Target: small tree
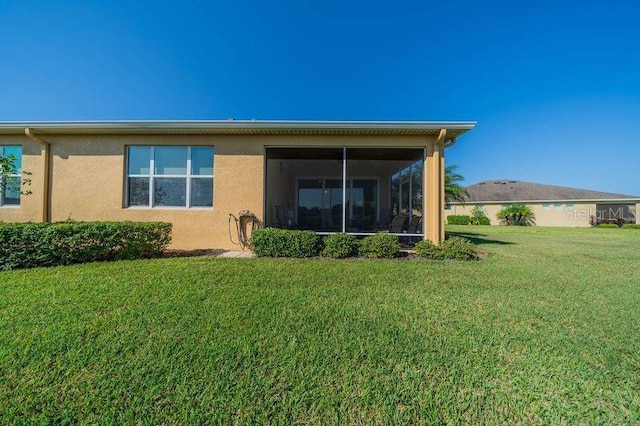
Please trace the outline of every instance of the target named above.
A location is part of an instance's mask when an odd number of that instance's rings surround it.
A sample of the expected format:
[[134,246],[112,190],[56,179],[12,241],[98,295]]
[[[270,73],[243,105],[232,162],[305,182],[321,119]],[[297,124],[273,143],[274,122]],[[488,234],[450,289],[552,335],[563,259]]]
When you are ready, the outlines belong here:
[[470,222],[471,225],[486,225],[490,224],[490,221],[486,214],[484,207],[475,206],[471,211],[471,215]]
[[497,213],[497,217],[501,222],[503,224],[513,226],[526,226],[535,224],[535,216],[533,210],[529,207],[523,204],[514,204],[501,210]]
[[22,186],[27,186],[31,184],[31,180],[24,177],[32,174],[30,172],[22,171],[23,179],[15,178],[19,171],[16,169],[16,158],[14,155],[0,156],[0,193],[4,193],[9,190],[17,192],[23,195],[28,195],[32,192],[27,190],[21,190]]

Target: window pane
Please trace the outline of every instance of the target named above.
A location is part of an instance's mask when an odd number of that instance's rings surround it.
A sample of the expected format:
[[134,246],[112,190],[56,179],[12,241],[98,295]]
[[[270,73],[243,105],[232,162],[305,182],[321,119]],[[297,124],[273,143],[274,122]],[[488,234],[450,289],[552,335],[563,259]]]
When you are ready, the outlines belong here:
[[213,147],[192,147],[191,152],[191,168],[192,166],[191,174],[196,175],[213,175],[213,171],[214,163],[213,164],[214,151]]
[[133,177],[128,179],[129,183],[128,192],[128,206],[149,206],[149,178],[143,178]]
[[155,162],[154,173],[161,175],[187,175],[187,147],[155,147]]
[[128,168],[128,174],[150,174],[150,162],[151,148],[144,146],[135,147],[131,146],[133,147],[129,147]]
[[191,206],[202,207],[211,207],[213,204],[213,178],[195,178],[191,180]]
[[154,206],[186,206],[186,178],[156,178],[154,181]]
[[7,178],[7,185],[5,189],[4,200],[5,205],[20,205],[20,178],[13,177],[11,178]]
[[2,155],[5,157],[12,155],[15,157],[14,165],[16,170],[18,174],[21,173],[22,165],[22,148],[19,146],[4,146],[2,150]]

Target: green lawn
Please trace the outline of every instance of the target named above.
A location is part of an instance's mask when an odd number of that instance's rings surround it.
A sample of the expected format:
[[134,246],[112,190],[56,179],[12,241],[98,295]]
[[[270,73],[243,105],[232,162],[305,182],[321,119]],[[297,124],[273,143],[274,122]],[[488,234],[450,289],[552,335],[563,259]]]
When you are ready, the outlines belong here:
[[0,273],[0,423],[204,423],[470,423],[640,423],[640,230],[479,227],[450,227],[448,231],[473,237],[490,256],[485,260],[471,263],[423,261],[239,260],[188,258],[108,263]]

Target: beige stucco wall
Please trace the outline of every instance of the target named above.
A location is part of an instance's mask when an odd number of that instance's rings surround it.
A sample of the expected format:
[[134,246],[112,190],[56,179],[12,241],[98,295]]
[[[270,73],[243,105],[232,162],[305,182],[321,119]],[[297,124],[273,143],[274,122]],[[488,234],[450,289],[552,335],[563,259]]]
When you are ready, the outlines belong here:
[[[535,218],[535,225],[540,226],[563,227],[590,227],[589,221],[590,216],[595,214],[596,204],[589,202],[554,202],[525,203],[534,210]],[[460,205],[452,204],[451,209],[445,210],[445,216],[454,215],[470,215],[472,210],[477,204],[470,204]],[[497,213],[501,210],[503,205],[507,205],[510,203],[496,204],[490,203],[483,204],[486,213],[490,220],[492,225],[498,225]],[[549,205],[548,209],[543,209],[545,204]],[[568,207],[568,204],[573,204],[573,207]]]
[[[70,219],[81,221],[106,220],[165,221],[173,223],[173,248],[187,249],[204,248],[235,248],[229,240],[228,215],[243,210],[250,210],[264,220],[264,154],[266,146],[370,146],[427,147],[433,140],[427,137],[351,136],[179,136],[155,135],[41,135],[51,144],[51,198],[50,213],[52,222]],[[202,145],[215,146],[214,173],[214,208],[187,209],[183,208],[126,208],[124,199],[125,177],[125,154],[127,145]],[[41,221],[43,217],[44,158],[41,145],[24,136],[0,135],[0,145],[23,145],[23,169],[32,172],[31,195],[23,196],[20,208],[0,207],[0,221]]]

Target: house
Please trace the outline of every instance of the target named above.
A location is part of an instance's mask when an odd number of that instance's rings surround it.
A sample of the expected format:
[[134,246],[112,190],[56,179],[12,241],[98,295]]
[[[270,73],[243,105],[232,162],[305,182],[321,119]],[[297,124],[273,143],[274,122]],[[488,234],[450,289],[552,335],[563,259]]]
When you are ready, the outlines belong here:
[[464,202],[451,202],[445,206],[445,215],[469,215],[474,207],[479,207],[484,209],[492,224],[498,224],[496,215],[501,209],[513,204],[524,204],[532,208],[534,212],[536,225],[549,226],[588,227],[592,218],[599,221],[606,220],[622,219],[628,222],[639,223],[640,197],[613,193],[534,183],[505,179],[485,181],[466,187],[469,195]]
[[79,122],[0,122],[0,147],[4,153],[15,153],[19,167],[31,173],[30,196],[7,191],[0,200],[0,222],[125,220],[138,221],[164,221],[173,223],[173,248],[234,248],[230,238],[230,215],[250,210],[264,225],[313,230],[320,233],[345,232],[361,235],[387,230],[390,219],[402,213],[410,217],[423,216],[422,225],[411,232],[439,243],[444,237],[444,182],[443,173],[445,149],[453,145],[460,136],[475,126],[473,122],[245,121],[228,120],[224,121],[115,121]]

